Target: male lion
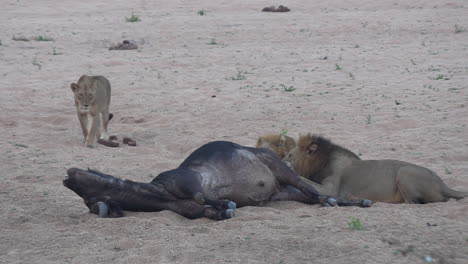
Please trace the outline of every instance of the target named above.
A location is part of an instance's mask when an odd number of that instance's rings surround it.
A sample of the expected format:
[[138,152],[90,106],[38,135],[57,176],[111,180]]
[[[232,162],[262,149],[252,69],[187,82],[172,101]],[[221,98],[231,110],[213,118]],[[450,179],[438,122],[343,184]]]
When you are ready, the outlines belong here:
[[282,134],[269,134],[262,136],[259,137],[256,144],[256,148],[266,148],[271,150],[280,157],[284,158],[289,151],[296,147],[296,143],[294,139],[281,133]]
[[[94,147],[93,143],[94,143],[96,136],[103,140],[108,140],[107,128],[110,118],[112,118],[112,114],[109,114],[109,108],[111,93],[111,87],[108,79],[102,76],[90,76],[84,75],[79,78],[78,83],[71,83],[71,89],[74,94],[75,103],[85,142],[85,146],[92,148]],[[102,118],[99,117],[101,113]]]
[[402,161],[392,160],[362,160],[354,153],[327,140],[322,137],[308,134],[300,137],[296,148],[291,151],[283,161],[290,166],[300,175],[310,180],[311,184],[323,195],[329,195],[344,199],[368,199],[375,201],[394,203],[426,203],[446,201],[450,198],[461,199],[468,196],[468,192],[461,192],[449,189],[437,174],[426,168]]

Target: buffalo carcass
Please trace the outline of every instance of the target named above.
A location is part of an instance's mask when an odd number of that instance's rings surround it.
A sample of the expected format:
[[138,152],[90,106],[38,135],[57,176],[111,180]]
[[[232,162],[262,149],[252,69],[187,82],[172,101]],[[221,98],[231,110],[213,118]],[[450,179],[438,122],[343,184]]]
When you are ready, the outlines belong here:
[[270,150],[245,147],[231,142],[221,141],[216,141],[207,144],[194,151],[178,168],[161,173],[149,183],[141,183],[117,178],[97,171],[72,168],[67,171],[63,184],[83,198],[86,205],[91,212],[103,217],[123,217],[123,210],[134,211],[152,211],[171,210],[188,218],[193,218],[205,217],[218,220],[233,218],[236,207],[247,206],[257,206],[269,201],[292,200],[309,204],[370,206],[370,201],[364,200],[343,201],[320,195],[314,188],[291,170]]

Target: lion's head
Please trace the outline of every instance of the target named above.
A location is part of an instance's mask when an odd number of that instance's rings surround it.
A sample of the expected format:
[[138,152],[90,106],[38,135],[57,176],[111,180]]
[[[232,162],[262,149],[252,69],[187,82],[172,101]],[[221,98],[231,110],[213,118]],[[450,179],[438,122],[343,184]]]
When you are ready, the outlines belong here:
[[333,151],[333,146],[330,141],[322,137],[314,135],[309,134],[304,136],[300,136],[296,147],[289,152],[283,160],[283,161],[300,175],[307,178],[312,179],[315,174],[326,166],[329,160],[331,152]]
[[83,75],[78,81],[78,83],[71,83],[70,87],[74,94],[75,103],[79,112],[82,113],[87,113],[90,111],[90,107],[94,104],[96,92],[95,81],[87,75]]
[[268,135],[260,136],[257,141],[256,147],[259,148],[267,148],[271,150],[280,157],[283,158],[287,155],[286,154],[296,146],[295,140],[292,138],[283,134],[272,134]]

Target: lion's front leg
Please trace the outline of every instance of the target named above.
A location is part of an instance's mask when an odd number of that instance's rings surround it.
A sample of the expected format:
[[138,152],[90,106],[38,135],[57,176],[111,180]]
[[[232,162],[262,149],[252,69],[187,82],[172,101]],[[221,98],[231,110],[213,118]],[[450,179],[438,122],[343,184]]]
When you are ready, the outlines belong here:
[[79,112],[78,113],[78,119],[79,119],[82,130],[83,135],[84,139],[84,141],[86,141],[88,133],[88,122],[87,113],[83,114]]
[[109,114],[108,110],[106,111],[101,112],[101,116],[102,114],[100,121],[99,138],[105,140],[109,140],[109,137],[107,132],[107,128],[109,120]]
[[99,128],[100,122],[100,120],[99,115],[96,115],[88,114],[88,131],[85,143],[85,146],[90,148],[94,148],[94,142]]

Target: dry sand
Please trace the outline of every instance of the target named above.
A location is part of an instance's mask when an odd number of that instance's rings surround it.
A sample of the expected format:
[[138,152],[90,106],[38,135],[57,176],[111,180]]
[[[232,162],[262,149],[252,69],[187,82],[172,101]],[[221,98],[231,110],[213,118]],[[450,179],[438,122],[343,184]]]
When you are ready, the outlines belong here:
[[[465,0],[417,1],[376,0],[350,1],[177,1],[3,0],[0,12],[0,162],[1,166],[0,197],[0,263],[378,263],[423,263],[426,255],[435,263],[468,263],[468,199],[423,205],[397,205],[378,203],[371,208],[323,208],[292,202],[275,203],[270,206],[241,208],[234,219],[217,222],[206,219],[189,220],[169,211],[150,213],[129,213],[121,219],[101,219],[89,214],[81,199],[61,184],[66,168],[92,168],[132,180],[149,181],[160,172],[174,168],[194,149],[211,140],[228,140],[249,146],[253,146],[258,135],[287,129],[292,137],[309,132],[322,134],[360,154],[363,159],[401,159],[434,169],[451,188],[468,191],[468,4]],[[112,92],[110,134],[137,139],[138,147],[109,148],[99,145],[95,150],[84,147],[69,85],[83,74],[104,75],[112,82]],[[108,47],[126,39],[135,40],[140,50],[109,51]],[[261,13],[261,8],[275,4],[291,7],[290,13]],[[365,230],[352,230],[348,225],[350,216],[360,219]],[[13,37],[50,37],[53,41],[12,41]],[[135,23],[124,22],[133,13],[143,20]],[[203,8],[207,16],[196,15]]]

